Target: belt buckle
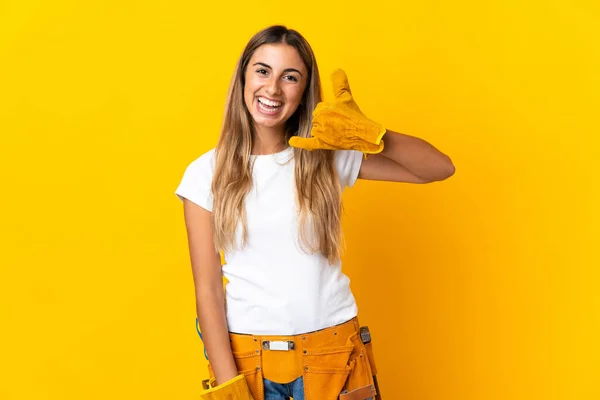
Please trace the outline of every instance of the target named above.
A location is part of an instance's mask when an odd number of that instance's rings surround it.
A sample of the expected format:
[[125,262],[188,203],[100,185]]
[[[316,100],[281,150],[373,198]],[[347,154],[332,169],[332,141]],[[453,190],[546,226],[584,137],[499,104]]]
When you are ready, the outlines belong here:
[[262,341],[262,346],[263,350],[280,351],[287,351],[294,350],[295,346],[295,345],[294,341]]

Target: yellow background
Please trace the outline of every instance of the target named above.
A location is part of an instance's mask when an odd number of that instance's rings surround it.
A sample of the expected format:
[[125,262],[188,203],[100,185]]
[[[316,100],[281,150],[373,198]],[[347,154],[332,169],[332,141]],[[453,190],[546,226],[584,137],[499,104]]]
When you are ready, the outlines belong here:
[[600,399],[599,222],[597,185],[600,90],[600,8],[595,1],[410,1],[205,2],[201,1],[9,1],[0,1],[0,399],[197,399],[206,372],[202,346],[195,330],[194,294],[181,206],[173,193],[187,164],[217,143],[226,90],[236,61],[250,35],[271,23],[283,23],[302,32],[316,51],[327,97],[331,97],[328,74],[337,66],[346,69],[358,103],[368,116],[394,130],[425,138],[452,157],[458,172],[448,181],[427,185],[360,182],[345,194],[348,251],[344,263],[360,308],[361,323],[371,326],[384,398],[417,400]]

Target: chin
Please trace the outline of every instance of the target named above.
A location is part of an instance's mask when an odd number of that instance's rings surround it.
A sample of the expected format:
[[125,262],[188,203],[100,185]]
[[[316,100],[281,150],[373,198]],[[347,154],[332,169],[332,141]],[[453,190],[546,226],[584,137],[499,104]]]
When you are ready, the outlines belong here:
[[268,128],[274,128],[280,126],[285,125],[285,123],[289,117],[283,118],[280,117],[276,118],[272,118],[266,117],[261,114],[257,114],[259,115],[252,115],[254,121],[257,125],[262,126]]
[[255,124],[258,126],[266,128],[276,128],[280,126],[284,126],[285,124],[285,122],[279,122],[281,121],[274,122],[276,121],[272,121],[256,120],[255,118]]

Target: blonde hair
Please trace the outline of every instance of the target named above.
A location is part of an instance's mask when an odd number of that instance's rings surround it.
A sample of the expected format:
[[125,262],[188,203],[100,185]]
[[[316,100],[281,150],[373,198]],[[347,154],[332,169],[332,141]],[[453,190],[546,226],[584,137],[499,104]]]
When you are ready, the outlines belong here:
[[[231,250],[234,246],[236,228],[241,220],[242,227],[242,245],[247,244],[247,227],[244,200],[252,185],[252,174],[251,151],[254,138],[252,118],[244,102],[244,75],[250,59],[256,49],[265,44],[282,43],[295,47],[308,69],[308,81],[300,106],[286,123],[285,139],[287,143],[292,136],[309,137],[313,110],[322,97],[318,67],[311,47],[300,33],[280,25],[274,25],[259,32],[252,37],[246,46],[238,62],[229,88],[221,132],[215,152],[215,169],[212,183],[213,205],[214,242],[217,250]],[[308,151],[294,148],[296,195],[300,212],[299,225],[300,244],[305,251],[320,252],[332,263],[338,261],[343,249],[343,240],[341,228],[342,205],[340,184],[333,165],[334,152],[326,150]]]

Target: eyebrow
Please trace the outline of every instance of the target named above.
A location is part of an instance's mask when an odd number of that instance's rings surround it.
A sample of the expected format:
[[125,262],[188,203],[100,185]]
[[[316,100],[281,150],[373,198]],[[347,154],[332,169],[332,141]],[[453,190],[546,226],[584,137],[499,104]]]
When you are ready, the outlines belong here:
[[[299,70],[292,68],[287,68],[282,72],[295,72],[303,76],[301,72]],[[256,62],[258,63],[253,64],[253,66],[260,65],[270,69],[273,69],[269,65],[261,62]]]

